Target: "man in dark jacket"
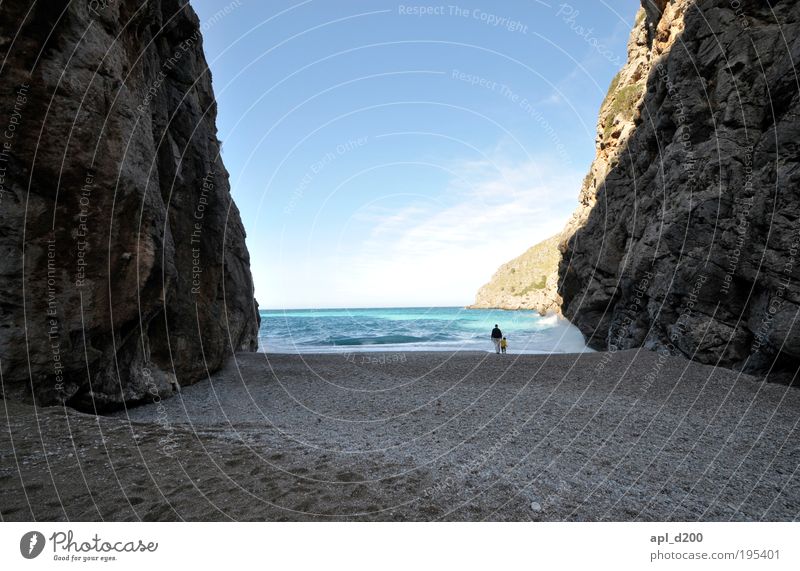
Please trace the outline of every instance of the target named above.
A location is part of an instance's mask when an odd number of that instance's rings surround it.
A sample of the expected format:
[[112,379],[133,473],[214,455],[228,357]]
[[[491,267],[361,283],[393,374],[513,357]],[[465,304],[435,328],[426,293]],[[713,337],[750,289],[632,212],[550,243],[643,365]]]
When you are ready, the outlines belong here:
[[491,338],[494,344],[495,350],[498,355],[501,351],[501,341],[503,336],[501,330],[499,329],[497,324],[495,324],[494,328],[491,333]]

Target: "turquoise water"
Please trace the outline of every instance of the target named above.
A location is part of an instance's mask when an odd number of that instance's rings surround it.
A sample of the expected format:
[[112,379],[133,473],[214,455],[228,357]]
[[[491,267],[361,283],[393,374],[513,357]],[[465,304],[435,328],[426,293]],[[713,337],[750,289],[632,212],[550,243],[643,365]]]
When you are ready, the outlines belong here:
[[260,351],[283,353],[315,353],[319,352],[432,350],[451,351],[494,351],[489,337],[492,328],[496,322],[507,338],[510,353],[570,353],[588,350],[579,331],[568,322],[555,316],[542,317],[530,311],[474,310],[455,307],[430,308],[342,309],[294,310],[261,310]]

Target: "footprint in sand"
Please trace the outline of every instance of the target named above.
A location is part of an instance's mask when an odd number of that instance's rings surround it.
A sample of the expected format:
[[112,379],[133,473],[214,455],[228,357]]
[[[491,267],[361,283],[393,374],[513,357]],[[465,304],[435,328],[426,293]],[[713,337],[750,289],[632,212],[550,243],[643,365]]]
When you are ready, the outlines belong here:
[[243,462],[244,461],[240,458],[236,458],[225,461],[225,466],[233,468],[240,466]]
[[178,515],[170,506],[164,505],[158,505],[141,515],[142,521],[163,521],[165,520],[174,521],[178,519]]
[[361,498],[367,495],[368,488],[364,485],[359,484],[355,486],[353,490],[350,494],[351,497],[356,499]]
[[304,500],[299,504],[295,507],[293,509],[298,512],[304,513],[308,513],[312,510],[313,502],[310,500]]
[[21,511],[21,507],[8,507],[1,510],[0,511],[0,515],[5,519],[7,519],[14,514]]
[[24,484],[24,488],[26,492],[30,493],[32,492],[36,492],[42,490],[44,486],[40,483],[27,483],[29,484]]
[[440,509],[436,507],[430,505],[419,508],[419,512],[427,517],[427,519],[438,517],[442,513]]

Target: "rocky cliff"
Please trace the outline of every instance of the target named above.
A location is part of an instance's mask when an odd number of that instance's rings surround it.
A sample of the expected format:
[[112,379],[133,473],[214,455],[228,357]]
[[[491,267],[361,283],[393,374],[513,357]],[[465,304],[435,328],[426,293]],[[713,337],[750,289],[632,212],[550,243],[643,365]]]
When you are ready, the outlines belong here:
[[800,59],[800,4],[787,0],[645,0],[628,45],[629,62],[615,79],[600,112],[596,157],[580,194],[580,205],[567,227],[560,270],[564,315],[581,329],[593,349],[644,347],[687,356],[698,361],[764,374],[792,374],[800,363],[800,327],[797,322],[800,305],[800,146],[800,80],[795,66]]
[[0,238],[3,296],[0,305],[0,361],[4,398],[33,399],[42,404],[66,403],[85,410],[103,410],[131,402],[166,396],[219,368],[231,351],[255,349],[258,323],[244,230],[229,190],[228,174],[220,158],[215,124],[216,108],[196,13],[182,0],[73,2],[56,0],[49,2],[4,2],[0,8],[0,78]]
[[481,288],[471,309],[490,308],[514,310],[523,309],[532,309],[542,314],[560,313],[561,300],[557,293],[558,267],[560,259],[559,244],[559,236],[554,236],[534,246],[518,257],[501,266],[488,283]]

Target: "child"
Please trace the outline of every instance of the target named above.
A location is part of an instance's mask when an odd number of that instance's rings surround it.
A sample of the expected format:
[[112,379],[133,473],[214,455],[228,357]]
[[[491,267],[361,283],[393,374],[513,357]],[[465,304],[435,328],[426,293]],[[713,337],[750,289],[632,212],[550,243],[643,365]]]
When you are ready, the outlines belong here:
[[504,336],[501,341],[501,350],[503,354],[506,354],[507,350],[507,338]]

